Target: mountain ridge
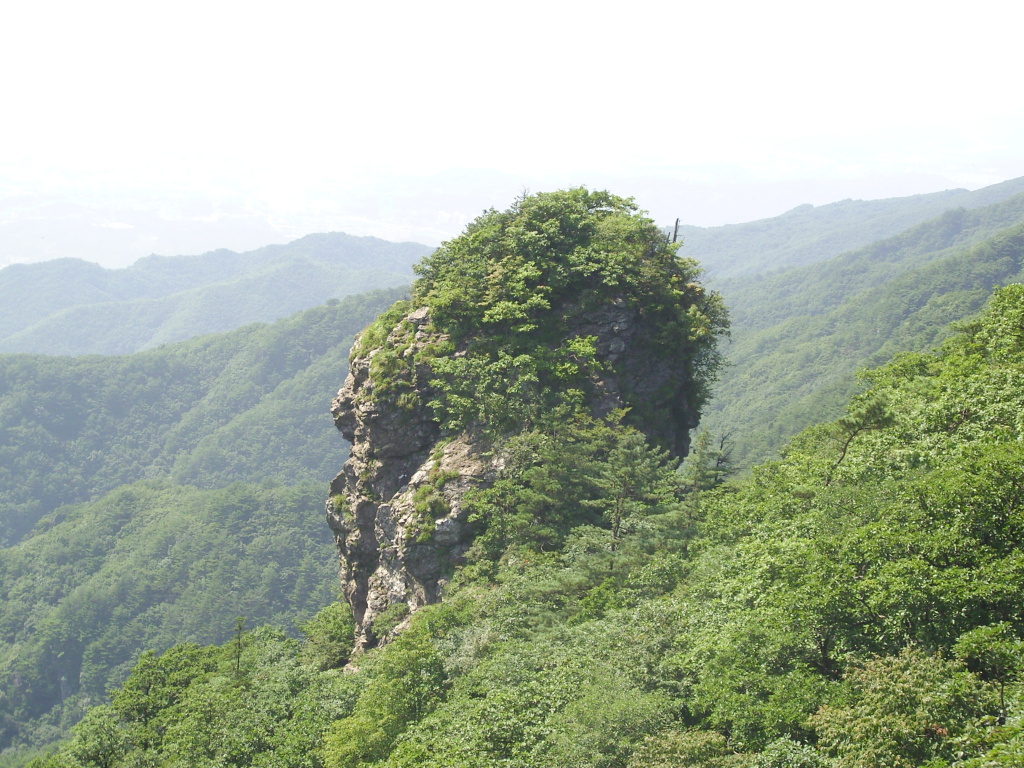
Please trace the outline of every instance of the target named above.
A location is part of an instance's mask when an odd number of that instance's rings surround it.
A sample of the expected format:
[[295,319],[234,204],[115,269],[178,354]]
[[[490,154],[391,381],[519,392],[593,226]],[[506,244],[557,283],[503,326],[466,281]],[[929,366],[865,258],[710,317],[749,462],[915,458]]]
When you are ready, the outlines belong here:
[[958,189],[926,194],[877,200],[845,200],[820,206],[802,205],[776,217],[745,223],[711,227],[681,226],[679,232],[684,243],[684,252],[701,263],[712,286],[718,288],[721,280],[747,275],[772,272],[825,260],[894,235],[955,208],[980,209],[1024,192],[1024,176],[972,191]]
[[0,271],[0,351],[57,354],[124,354],[199,335],[230,330],[250,322],[270,322],[327,301],[371,290],[409,284],[412,264],[433,249],[414,243],[393,243],[370,237],[358,237],[337,233],[321,233],[243,253],[223,249],[196,256],[148,256],[127,267],[112,269],[73,259],[9,266]]

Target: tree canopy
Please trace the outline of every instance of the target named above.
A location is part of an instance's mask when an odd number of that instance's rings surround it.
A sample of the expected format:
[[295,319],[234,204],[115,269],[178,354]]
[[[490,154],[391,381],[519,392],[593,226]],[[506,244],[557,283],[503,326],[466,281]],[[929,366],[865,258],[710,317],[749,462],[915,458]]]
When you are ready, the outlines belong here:
[[[695,261],[678,256],[676,247],[630,199],[584,188],[522,196],[506,211],[487,210],[462,233],[416,265],[418,279],[413,288],[412,306],[427,306],[433,329],[450,337],[452,346],[438,349],[431,362],[439,395],[433,407],[444,426],[463,426],[478,420],[508,431],[533,423],[557,407],[581,407],[596,378],[623,373],[623,361],[598,360],[588,319],[603,311],[621,309],[635,314],[650,332],[641,335],[646,359],[671,361],[684,367],[686,409],[698,414],[720,362],[716,343],[727,327],[727,314],[720,299],[697,282],[701,272]],[[645,416],[650,423],[674,418],[668,410]],[[636,418],[651,402],[630,401]]]

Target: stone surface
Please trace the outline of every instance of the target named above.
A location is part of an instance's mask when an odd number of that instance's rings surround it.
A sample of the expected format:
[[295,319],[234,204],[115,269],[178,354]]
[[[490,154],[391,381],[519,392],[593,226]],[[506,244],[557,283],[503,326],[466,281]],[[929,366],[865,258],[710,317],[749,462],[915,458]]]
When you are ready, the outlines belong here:
[[[387,397],[368,398],[374,384],[370,376],[371,361],[378,350],[371,350],[366,356],[352,360],[349,376],[331,406],[336,426],[352,445],[349,459],[331,485],[332,496],[327,505],[327,516],[339,549],[343,591],[352,608],[357,627],[356,647],[372,647],[382,640],[373,631],[373,620],[394,603],[406,603],[411,611],[440,599],[446,578],[470,545],[461,500],[467,489],[488,479],[491,472],[469,435],[442,436],[426,405],[432,395],[429,386],[430,371],[418,366],[412,383],[415,406],[403,408]],[[448,511],[436,520],[414,508],[418,488],[431,487]],[[418,330],[404,355],[414,355],[424,346],[444,339]],[[418,328],[427,323],[426,308],[411,313],[406,319]],[[435,487],[441,477],[448,479],[439,489]]]

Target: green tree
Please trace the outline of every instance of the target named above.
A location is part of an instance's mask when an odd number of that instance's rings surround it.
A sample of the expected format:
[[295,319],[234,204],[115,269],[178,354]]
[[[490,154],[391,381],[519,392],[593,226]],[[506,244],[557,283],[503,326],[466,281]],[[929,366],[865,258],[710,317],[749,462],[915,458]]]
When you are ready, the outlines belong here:
[[615,551],[630,525],[636,525],[643,517],[659,511],[664,511],[663,507],[674,500],[678,487],[674,471],[668,464],[669,452],[650,447],[643,433],[627,428],[616,433],[616,441],[607,458],[602,464],[595,481],[602,495],[587,503],[600,509],[611,530],[610,550]]
[[300,625],[300,629],[305,638],[303,657],[316,668],[323,670],[341,667],[347,662],[354,642],[354,624],[350,606],[346,603],[338,601],[325,607],[312,618]]
[[1006,685],[1016,679],[1024,664],[1024,642],[1018,636],[1010,624],[1005,621],[995,624],[976,628],[966,633],[959,638],[953,648],[954,653],[967,664],[969,669],[977,674],[984,680],[993,682],[998,689],[999,698],[1000,724],[1005,724],[1007,712],[1006,699]]
[[324,737],[322,756],[326,768],[355,768],[381,760],[389,754],[397,737],[412,723],[425,716],[444,695],[446,676],[439,656],[423,632],[414,630],[400,635],[394,642],[377,651],[367,671],[368,679],[350,715],[333,723]]
[[701,504],[703,494],[725,482],[736,471],[732,461],[731,439],[729,435],[714,436],[707,428],[701,428],[697,432],[690,449],[681,466],[679,480],[684,499],[684,508],[691,523],[702,519]]
[[878,657],[853,670],[849,676],[850,702],[823,707],[811,720],[820,737],[822,746],[834,756],[837,768],[874,768],[883,765],[893,768],[914,768],[936,759],[949,761],[954,755],[958,737],[964,734],[975,720],[991,712],[993,704],[979,681],[958,663],[927,655],[910,646],[895,657]]

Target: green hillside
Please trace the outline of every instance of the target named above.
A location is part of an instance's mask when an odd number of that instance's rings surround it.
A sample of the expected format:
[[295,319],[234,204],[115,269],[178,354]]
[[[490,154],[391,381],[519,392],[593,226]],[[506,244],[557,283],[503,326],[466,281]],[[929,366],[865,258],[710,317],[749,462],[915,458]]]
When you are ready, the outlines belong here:
[[499,480],[502,499],[519,492],[541,522],[550,513],[563,523],[572,504],[549,480],[563,473],[586,492],[575,500],[578,521],[556,549],[532,537],[530,526],[509,530],[469,553],[440,604],[421,609],[393,642],[356,660],[356,672],[324,671],[309,655],[346,626],[329,612],[311,626],[304,645],[261,630],[217,648],[182,645],[159,657],[145,656],[109,705],[93,709],[58,754],[33,762],[33,768],[148,765],[324,766],[328,768],[504,766],[638,768],[694,765],[715,768],[857,768],[866,766],[969,768],[1019,765],[1024,749],[1024,604],[1021,566],[1024,369],[1024,285],[1000,290],[984,314],[946,342],[940,355],[905,354],[870,376],[871,389],[850,404],[843,419],[802,432],[781,461],[758,466],[745,480],[712,488],[700,480],[714,455],[691,459],[674,490],[646,496],[644,482],[632,485],[628,529],[617,531],[592,513],[616,495],[614,477],[669,478],[650,450],[634,445],[635,463],[596,447],[590,426],[566,423],[551,439],[540,429],[535,438],[552,449],[534,472],[510,466]]
[[323,483],[310,481],[288,485],[237,483],[218,490],[201,490],[164,481],[144,481],[122,487],[92,503],[60,508],[42,520],[31,537],[0,551],[0,744],[45,744],[60,738],[89,705],[103,701],[109,688],[121,682],[143,650],[162,650],[186,640],[205,644],[230,639],[236,617],[244,616],[249,626],[269,624],[293,629],[295,620],[306,620],[331,601],[338,566],[327,527],[322,523]]
[[335,301],[270,325],[257,325],[121,357],[0,355],[0,511],[4,541],[0,553],[0,750],[13,744],[44,744],[60,737],[90,703],[101,702],[108,687],[121,681],[140,651],[168,647],[184,640],[206,643],[227,640],[239,615],[252,626],[272,624],[289,628],[327,604],[336,590],[337,556],[322,513],[324,489],[346,455],[331,425],[327,393],[345,378],[353,334],[406,291],[395,289]]
[[403,293],[401,289],[345,299],[270,325],[250,325],[227,334],[204,337],[129,356],[68,358],[24,355],[0,355],[0,542],[11,545],[27,532],[39,518],[58,506],[89,500],[128,482],[166,476],[201,487],[216,488],[238,480],[284,482],[328,479],[338,469],[340,448],[332,436],[323,393],[344,379],[353,333]]
[[717,288],[722,280],[750,275],[763,274],[819,262],[893,236],[951,210],[961,208],[970,210],[989,206],[1024,192],[1024,177],[970,192],[962,189],[883,200],[847,200],[820,206],[803,205],[777,217],[747,223],[706,228],[690,226],[681,227],[679,232],[687,255],[698,260],[706,269],[709,281]]
[[[429,382],[432,412],[452,430],[487,440],[494,476],[463,499],[474,541],[444,574],[441,603],[414,612],[399,602],[373,618],[373,634],[391,642],[350,659],[354,626],[346,604],[328,604],[296,639],[261,622],[290,628],[325,604],[338,579],[321,499],[346,452],[324,409],[345,374],[351,335],[402,292],[347,299],[284,320],[120,357],[0,356],[0,654],[0,747],[0,765],[20,765],[87,713],[58,754],[36,760],[32,768],[103,766],[545,767],[960,768],[1019,765],[1024,751],[1024,583],[1021,579],[1024,287],[1000,288],[980,318],[949,328],[984,307],[994,288],[1024,279],[1024,179],[981,190],[803,209],[720,240],[723,268],[707,265],[733,318],[727,365],[688,458],[680,468],[632,427],[671,412],[671,397],[593,417],[585,398],[617,371],[598,362],[593,336],[560,345],[551,306],[607,307],[606,291],[658,297],[666,330],[650,347],[697,355],[693,379],[702,385],[718,363],[712,340],[724,321],[717,298],[691,280],[696,264],[667,280],[657,268],[675,263],[642,227],[594,225],[571,210],[556,228],[486,218],[421,268],[420,299],[429,298],[434,325],[468,347]],[[369,369],[384,384],[363,403],[408,403],[427,358],[398,354],[413,336],[387,334],[400,312],[375,325],[364,344],[385,343]],[[414,509],[428,525],[409,529],[428,542],[450,478],[439,471]],[[147,302],[177,302],[176,294],[103,304],[122,325],[151,316]],[[620,252],[641,254],[642,270],[618,274]],[[602,251],[575,241],[593,229],[614,245]],[[778,240],[778,249],[742,255],[755,236]],[[588,293],[562,285],[576,270],[587,277]],[[213,298],[192,303],[189,317],[218,309]],[[779,461],[752,465],[796,435]],[[856,369],[885,362],[897,358],[857,383]],[[125,684],[97,706],[147,647]],[[101,294],[82,267],[83,295]],[[689,235],[680,255],[704,257]],[[706,298],[681,315],[683,295]],[[734,445],[731,461],[712,434]]]
[[412,264],[432,249],[415,243],[392,243],[373,238],[332,233],[311,235],[285,245],[275,245],[242,254],[221,250],[199,256],[147,257],[127,268],[110,270],[72,258],[0,269],[0,351],[54,354],[124,354],[206,334],[227,331],[252,322],[270,322],[336,298],[410,283]]
[[725,349],[728,361],[702,424],[717,434],[730,436],[735,460],[745,465],[774,454],[793,434],[816,422],[835,418],[857,388],[856,369],[882,363],[899,350],[930,350],[947,332],[948,324],[976,312],[994,288],[1024,278],[1024,194],[974,211],[954,210],[899,235],[821,263],[772,275],[722,281],[721,289],[732,320],[732,342]]

